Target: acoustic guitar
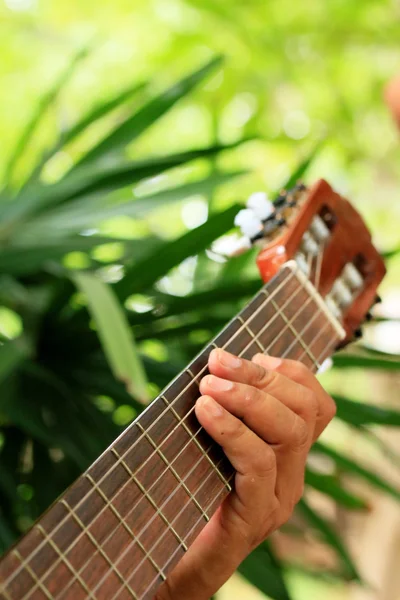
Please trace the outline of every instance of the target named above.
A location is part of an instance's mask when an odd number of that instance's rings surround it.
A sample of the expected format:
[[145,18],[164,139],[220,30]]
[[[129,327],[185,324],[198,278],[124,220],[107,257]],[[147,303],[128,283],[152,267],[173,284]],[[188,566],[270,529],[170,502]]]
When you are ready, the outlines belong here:
[[223,348],[241,357],[249,358],[259,352],[301,361],[314,372],[337,350],[353,340],[376,299],[377,288],[385,273],[384,263],[372,244],[370,234],[357,211],[322,179],[310,188],[300,185],[278,197],[273,205],[259,194],[252,197],[249,208],[239,214],[237,220],[249,240],[260,247],[257,263],[264,283],[255,297],[155,400],[130,425],[81,477],[53,505],[20,541],[0,561],[0,600],[147,600],[153,598],[158,588],[185,553],[234,485],[234,471],[221,449],[199,425],[194,413],[199,381],[206,373],[209,353],[214,348]]

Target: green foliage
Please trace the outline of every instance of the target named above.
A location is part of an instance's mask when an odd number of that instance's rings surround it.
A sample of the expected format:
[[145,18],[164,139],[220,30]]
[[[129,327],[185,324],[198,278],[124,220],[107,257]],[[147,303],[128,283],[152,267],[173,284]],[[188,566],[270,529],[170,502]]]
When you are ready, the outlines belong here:
[[[142,401],[168,383],[259,287],[252,254],[221,264],[204,258],[213,241],[230,230],[245,188],[237,187],[238,177],[247,172],[252,160],[239,160],[244,147],[252,157],[252,139],[265,126],[279,157],[283,134],[274,134],[273,122],[260,108],[238,135],[217,137],[198,148],[180,149],[172,126],[164,152],[146,152],[146,135],[178,102],[186,102],[222,62],[217,57],[162,92],[154,92],[153,82],[131,82],[99,101],[53,138],[32,169],[26,156],[33,135],[87,52],[83,51],[71,60],[64,73],[38,103],[7,162],[0,202],[0,304],[20,318],[23,332],[15,337],[2,333],[0,351],[0,550],[5,550],[120,432],[125,424],[143,408]],[[276,600],[289,600],[283,569],[268,544],[263,544],[240,566],[240,572],[260,590]],[[400,426],[400,412],[338,396],[338,418],[361,431],[374,424]],[[299,508],[310,527],[321,535],[337,554],[344,579],[360,579],[350,556],[332,524],[303,499]],[[308,467],[306,485],[352,510],[365,508],[365,500],[349,491],[335,474],[322,474]],[[315,454],[329,456],[339,469],[361,478],[398,499],[400,492],[369,469],[321,442],[315,448]],[[357,350],[335,356],[335,369],[375,369],[393,372],[400,370],[399,358]],[[342,113],[338,137],[346,140],[344,153],[354,154],[347,100],[336,93],[332,121]],[[222,25],[236,28],[242,9],[208,2],[201,9]],[[298,168],[278,182],[289,185],[312,168],[323,146],[313,143],[311,152],[303,149]],[[188,229],[181,217],[181,209],[200,197],[209,216]],[[45,175],[63,148],[78,144],[72,153],[73,165],[49,182]],[[275,34],[271,30],[270,39],[259,36],[246,42],[254,51],[269,44],[275,49]],[[79,143],[92,127],[99,130],[88,149]],[[210,101],[217,120],[220,97],[211,84]],[[276,64],[271,57],[271,82],[279,81]],[[110,257],[110,243],[122,251],[117,259]],[[346,23],[346,16],[337,8],[336,20]],[[293,68],[288,59],[283,58],[284,68]],[[266,16],[274,14],[272,7],[265,7]],[[270,93],[273,83],[262,83]]]

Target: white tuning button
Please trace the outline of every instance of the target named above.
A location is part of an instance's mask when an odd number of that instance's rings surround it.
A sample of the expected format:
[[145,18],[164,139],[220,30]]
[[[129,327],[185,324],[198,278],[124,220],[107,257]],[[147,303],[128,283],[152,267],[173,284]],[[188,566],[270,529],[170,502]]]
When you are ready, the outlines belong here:
[[325,243],[329,239],[330,235],[330,231],[320,216],[315,216],[311,223],[310,229],[312,233],[316,240],[320,243]]
[[251,195],[247,201],[247,205],[248,209],[252,209],[255,214],[261,221],[265,221],[269,217],[274,214],[275,209],[273,203],[269,200],[268,195],[264,192],[256,192]]
[[310,272],[309,266],[305,257],[303,253],[299,252],[298,252],[295,257],[298,266],[303,273],[309,278]]
[[261,220],[259,219],[251,209],[243,209],[235,216],[234,224],[240,228],[244,236],[251,239],[258,235],[263,229]]
[[325,296],[325,302],[329,310],[333,315],[335,318],[340,319],[342,315],[339,306],[331,296],[327,296],[326,298]]
[[351,263],[347,263],[343,270],[342,274],[343,278],[352,290],[358,290],[362,287],[364,282],[362,276],[355,266]]
[[238,256],[242,254],[248,250],[252,247],[250,240],[246,237],[239,237],[228,236],[218,240],[214,243],[212,247],[212,251],[218,254],[228,257]]
[[302,244],[301,246],[303,251],[306,255],[309,254],[313,256],[315,256],[318,254],[319,248],[318,244],[310,234],[309,232],[305,232],[302,239]]
[[337,279],[334,284],[331,292],[337,302],[341,306],[345,307],[350,305],[352,301],[352,294],[350,290],[347,286],[342,279]]

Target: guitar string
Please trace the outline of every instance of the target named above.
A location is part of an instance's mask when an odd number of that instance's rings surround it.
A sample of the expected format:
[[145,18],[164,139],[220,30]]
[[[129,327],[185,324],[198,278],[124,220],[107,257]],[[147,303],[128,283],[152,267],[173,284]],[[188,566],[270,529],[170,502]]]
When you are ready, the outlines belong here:
[[[185,482],[193,471],[200,463],[204,458],[203,454],[197,462],[176,487],[173,493],[165,499],[159,510],[163,509],[177,491],[181,488],[181,484]],[[153,483],[147,491],[149,493],[167,471],[169,473],[169,468],[179,457],[189,445],[192,441],[191,437],[186,444]],[[310,295],[305,304],[302,305],[291,318],[288,324],[289,325],[300,315],[313,299]],[[322,311],[320,307],[318,310],[298,335],[302,336],[312,323]],[[273,341],[264,351],[268,352],[282,335],[290,329],[287,325],[278,335]],[[250,341],[239,356],[243,355],[254,341],[259,338],[265,328],[265,326],[258,333],[256,337]],[[124,518],[127,519],[145,497],[143,495],[130,509]],[[157,512],[136,537],[139,538],[156,517]],[[281,308],[282,310],[298,292],[300,290],[296,290],[296,292],[289,297],[286,302]],[[79,574],[87,567],[91,560],[91,557],[79,570]],[[294,344],[299,342],[296,338],[286,351],[289,353]],[[124,487],[131,483],[129,479],[118,492],[118,494],[123,491]],[[105,544],[114,533],[112,531],[102,543]],[[195,437],[204,429],[200,427],[193,437]],[[213,448],[213,444],[206,450],[204,450],[206,454]],[[193,406],[185,416],[184,419],[194,410]],[[118,557],[116,565],[123,556]],[[198,490],[192,493],[194,497]],[[107,508],[106,505],[99,514]],[[315,343],[313,338],[311,343]],[[165,439],[159,447],[166,441]],[[220,460],[216,466],[222,462]],[[108,576],[107,572],[104,577]],[[143,467],[143,465],[136,473]],[[99,585],[102,584],[100,580]],[[169,435],[173,433],[171,431]],[[132,543],[130,543],[129,548]]]
[[[155,519],[157,515],[155,514],[146,525],[136,534],[139,539],[142,535]],[[178,490],[180,486],[178,486],[165,500],[159,509],[163,509],[166,504],[168,503]],[[118,557],[116,564],[117,565],[127,553],[134,543],[135,542],[131,542],[124,551],[122,555]],[[282,358],[288,356],[293,346],[297,342],[296,338],[282,356]],[[308,302],[300,308],[293,317],[293,321],[303,311]],[[129,576],[130,580],[133,575],[146,559],[145,556],[140,563],[136,567],[132,574]],[[108,572],[106,572],[102,579],[93,591],[95,592],[104,580],[108,575]],[[277,340],[273,340],[265,350],[267,352],[272,348],[276,341]],[[156,544],[147,552],[150,553],[156,547],[163,536],[156,542]],[[304,331],[309,328],[310,321],[303,329],[299,335],[303,335]],[[182,509],[179,514],[190,504],[190,499],[186,503]],[[321,313],[321,308],[318,309],[313,318],[317,315]],[[247,348],[245,348],[239,356],[241,356],[245,353]],[[306,352],[304,349],[300,358],[303,357]],[[315,337],[311,342],[310,346],[314,343],[316,338]],[[172,522],[173,524],[176,520],[177,516],[175,516]],[[329,323],[325,323],[325,327],[329,326]],[[212,472],[210,472],[207,478],[211,476]],[[166,529],[163,535],[167,533],[168,529]],[[198,493],[199,489],[197,489],[194,493]],[[218,462],[218,466],[222,461],[222,460]],[[201,459],[196,463],[199,464]],[[253,343],[253,341],[249,344]]]
[[[130,477],[120,489],[109,499],[109,503],[104,505],[101,510],[91,522],[90,525],[94,523],[108,507],[111,502],[118,496],[131,481]],[[181,427],[182,422],[194,411],[194,405],[175,426],[158,447],[158,450],[178,428]],[[304,291],[304,286],[299,286],[289,297],[282,306],[281,309],[284,309],[289,303],[300,291]],[[257,334],[257,337],[262,334],[279,315],[279,312],[276,312]],[[143,469],[146,464],[153,456],[157,454],[157,450],[154,450],[133,474],[134,477]],[[60,563],[63,557],[59,557],[40,578],[40,582]],[[85,531],[82,531],[64,552],[65,553],[69,552],[79,541],[85,534]],[[257,338],[253,338],[243,351],[244,353]],[[191,437],[189,441],[190,442],[195,438],[202,429],[202,428],[195,434],[197,435]],[[197,377],[207,368],[207,364],[206,364]],[[35,588],[35,587],[28,592],[27,599]],[[287,327],[286,327],[280,332],[279,336],[286,331]],[[290,276],[281,283],[283,284],[287,282]],[[127,452],[128,452],[137,444],[133,444]],[[189,387],[190,386],[186,386],[180,395]],[[194,380],[192,380],[189,385],[193,384]],[[262,305],[265,306],[265,300]],[[55,528],[53,535],[57,530]],[[303,304],[301,308],[305,308]],[[229,340],[225,345],[229,344]],[[125,453],[121,459],[127,454]],[[97,485],[101,483],[101,479]],[[311,301],[311,296],[308,297]],[[178,399],[179,395],[175,400],[176,401]],[[270,297],[272,299],[272,293]]]
[[[299,311],[297,311],[297,312],[292,318],[291,323],[298,315]],[[250,343],[248,346],[255,342],[253,338],[250,342]],[[319,308],[318,313],[322,311]],[[295,338],[294,343],[298,342],[297,341]],[[308,351],[304,351],[303,354],[304,354]],[[200,432],[196,432],[195,436],[196,435]],[[309,301],[311,301],[311,298],[309,298]],[[257,335],[255,339],[258,337]],[[246,349],[243,351],[246,351],[247,347]],[[209,450],[208,448],[207,453]],[[326,324],[329,325],[329,324],[330,323]],[[264,330],[266,328],[265,326]],[[204,456],[200,457],[203,458],[203,457]],[[189,442],[190,443],[191,439]],[[301,333],[303,333],[302,331]],[[308,302],[307,303],[308,305]],[[267,324],[268,326],[268,323]],[[292,344],[293,346],[293,343]],[[204,452],[204,449],[203,450]],[[180,485],[179,486],[180,488]]]
[[[254,312],[251,316],[232,336],[221,348],[225,349],[246,327],[273,299],[296,274],[299,269],[289,271],[288,275]],[[159,420],[164,416],[187,389],[192,385],[193,381],[191,381],[170,404],[169,406],[164,409],[147,430],[142,433],[131,447],[130,446],[105,474],[101,477],[97,483],[98,486],[103,482],[132,449],[139,443]],[[24,568],[26,563],[31,560],[43,547],[48,542],[45,538],[38,545],[24,560],[7,579],[4,585],[8,585],[20,572]],[[66,516],[62,518],[55,528],[49,534],[53,535],[63,526],[70,516],[68,513]],[[74,508],[74,511],[79,508],[88,497],[95,493],[94,487],[88,493],[83,496]],[[131,425],[126,428],[119,438],[112,443],[111,447],[135,425],[135,420]],[[260,290],[247,306],[259,296]],[[207,368],[207,364],[197,376],[198,377]],[[230,323],[228,323],[224,330],[229,327]],[[268,283],[261,288],[264,290]],[[167,390],[171,384],[169,384],[166,389]],[[158,398],[163,395],[163,391]],[[110,449],[109,447],[105,452]]]
[[[201,521],[200,517],[183,539],[184,543],[190,536]],[[180,546],[178,546],[165,564],[161,567],[161,571],[163,572],[180,548]],[[145,557],[136,567],[127,580],[128,584],[136,572],[145,562],[146,558]],[[159,544],[166,533],[167,529],[157,540],[155,544],[148,550],[149,555]],[[221,488],[214,498],[209,503],[206,508],[207,511],[214,503],[225,488]],[[173,519],[172,524],[176,521],[189,504],[189,502],[187,502]],[[143,598],[159,577],[159,573],[152,581],[141,597]],[[318,358],[322,357],[332,343],[330,339],[328,343],[324,348]],[[202,483],[195,493],[197,493],[205,483],[212,473],[209,474]],[[120,588],[110,600],[115,600],[121,592]],[[282,356],[283,359],[288,356],[290,352],[288,349]],[[234,473],[229,477],[228,481],[231,481],[235,477],[236,473]],[[298,360],[301,360],[306,352],[304,349]],[[98,587],[97,585],[93,590],[94,594]],[[128,551],[129,547],[125,549],[124,554]],[[324,329],[330,324],[326,324],[322,329]],[[138,535],[139,536],[143,532],[143,528]],[[103,579],[109,574],[106,573]],[[222,463],[222,458],[221,460],[218,464]],[[333,343],[337,344],[335,340]],[[117,562],[121,559],[122,555]]]

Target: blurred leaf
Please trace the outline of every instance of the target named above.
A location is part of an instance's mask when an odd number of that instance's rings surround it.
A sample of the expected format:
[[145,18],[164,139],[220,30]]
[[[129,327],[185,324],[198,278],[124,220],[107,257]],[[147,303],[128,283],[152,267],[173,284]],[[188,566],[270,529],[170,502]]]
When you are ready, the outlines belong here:
[[[68,253],[78,251],[87,252],[96,247],[112,243],[121,244],[125,249],[126,255],[133,256],[137,259],[156,247],[159,239],[149,236],[143,239],[129,239],[111,238],[99,236],[90,236],[76,235],[76,236],[65,238],[60,240],[50,237],[46,241],[41,238],[37,238],[37,245],[23,245],[19,247],[9,248],[0,251],[0,272],[16,275],[24,275],[44,269],[53,261],[59,260]],[[1,297],[1,280],[0,282],[0,299]]]
[[239,573],[245,577],[248,581],[267,596],[273,600],[290,600],[290,596],[283,577],[281,566],[273,554],[269,544],[266,542],[256,548],[241,564],[238,568]]
[[360,355],[354,355],[343,353],[339,353],[333,357],[334,366],[338,368],[357,368],[370,369],[393,370],[395,371],[400,370],[400,358],[380,358],[376,356]]
[[307,467],[305,477],[306,484],[331,497],[339,504],[351,510],[366,509],[367,505],[364,500],[345,489],[337,480],[334,476],[321,474]]
[[157,251],[135,265],[127,269],[124,278],[114,285],[118,296],[123,299],[132,294],[144,291],[185,259],[198,253],[209,246],[214,240],[232,228],[234,218],[239,209],[239,205],[234,205],[222,212],[213,214],[206,223],[190,231],[176,240],[167,242]]
[[222,57],[216,57],[200,69],[180,81],[144,106],[134,115],[130,117],[105,138],[96,146],[89,151],[77,165],[79,167],[121,149],[139,137],[145,130],[156,122],[159,118],[165,114],[180,100],[186,96],[214,70],[222,63]]
[[399,255],[400,255],[400,247],[396,248],[394,248],[394,249],[390,251],[382,252],[381,253],[382,258],[386,261],[391,259]]
[[80,63],[88,54],[89,48],[82,48],[72,58],[66,68],[53,86],[40,100],[31,118],[25,126],[5,169],[7,186],[11,180],[16,165],[25,149],[29,147],[29,142],[47,110],[53,104],[57,97],[74,74],[76,69]]
[[164,294],[157,294],[154,301],[161,310],[142,314],[131,313],[129,322],[133,323],[154,322],[158,319],[163,319],[172,316],[186,314],[191,312],[200,310],[206,306],[216,306],[217,304],[236,301],[251,297],[259,291],[262,285],[261,279],[257,279],[242,282],[216,286],[211,289],[181,297],[172,296]]
[[353,459],[346,458],[346,456],[321,442],[316,442],[313,446],[313,451],[321,453],[332,458],[338,467],[343,470],[354,474],[366,480],[375,487],[393,496],[396,500],[400,500],[400,491],[396,489],[390,484],[374,473],[359,464]]
[[20,338],[16,340],[10,341],[0,346],[0,383],[4,381],[26,358],[30,353],[30,349],[26,339],[24,338]]
[[297,168],[290,176],[287,180],[280,188],[288,190],[295,186],[304,176],[315,158],[319,153],[323,142],[318,142],[312,150],[304,160],[299,164]]
[[84,230],[84,229],[116,216],[128,216],[138,218],[142,218],[151,211],[164,206],[184,200],[198,194],[205,194],[212,187],[221,185],[242,174],[242,171],[212,175],[201,180],[185,184],[149,195],[133,199],[126,202],[112,203],[109,198],[96,195],[81,198],[48,212],[42,216],[38,217],[19,230],[17,239],[21,242],[28,242],[33,243],[41,238],[47,231],[51,237],[56,238]]
[[[46,219],[48,213],[39,215],[50,207],[57,206],[74,199],[78,199],[81,207],[86,206],[91,201],[96,203],[103,202],[102,197],[98,198],[98,194],[105,195],[113,191],[139,182],[144,179],[156,176],[167,170],[201,158],[209,158],[226,150],[235,148],[246,140],[241,140],[235,143],[226,145],[217,144],[201,149],[141,160],[101,166],[95,164],[75,172],[69,173],[57,183],[50,185],[35,183],[25,188],[13,202],[3,207],[1,212],[0,233],[6,238],[11,236],[15,227],[19,220],[33,214],[39,214],[38,219]],[[210,179],[210,183],[216,184],[217,179]],[[35,227],[37,221],[33,221],[31,226]],[[240,171],[232,174],[237,175],[244,173]],[[221,182],[225,174],[220,174]],[[230,177],[228,172],[225,177]]]
[[345,569],[344,575],[347,579],[352,580],[361,581],[356,568],[352,560],[339,535],[334,530],[329,523],[314,510],[309,505],[303,497],[298,504],[298,507],[312,527],[318,530],[328,544],[336,552],[342,563]]
[[355,426],[372,424],[385,425],[396,427],[400,427],[400,411],[375,405],[362,403],[357,401],[353,401],[338,395],[333,395],[337,408],[337,417]]
[[123,311],[109,286],[97,277],[88,273],[77,273],[73,278],[79,288],[87,298],[89,309],[95,321],[103,348],[116,378],[122,380],[126,384],[128,391],[144,404],[148,402],[147,382],[145,372],[140,358],[136,350],[133,337]]
[[38,164],[30,179],[34,179],[40,172],[48,160],[53,156],[64,146],[72,141],[96,122],[110,113],[130,99],[136,94],[142,91],[147,85],[143,83],[138,84],[136,83],[128,86],[123,89],[115,96],[99,103],[88,111],[84,116],[73,125],[62,132],[59,138],[56,142],[50,149],[46,151],[42,159]]

